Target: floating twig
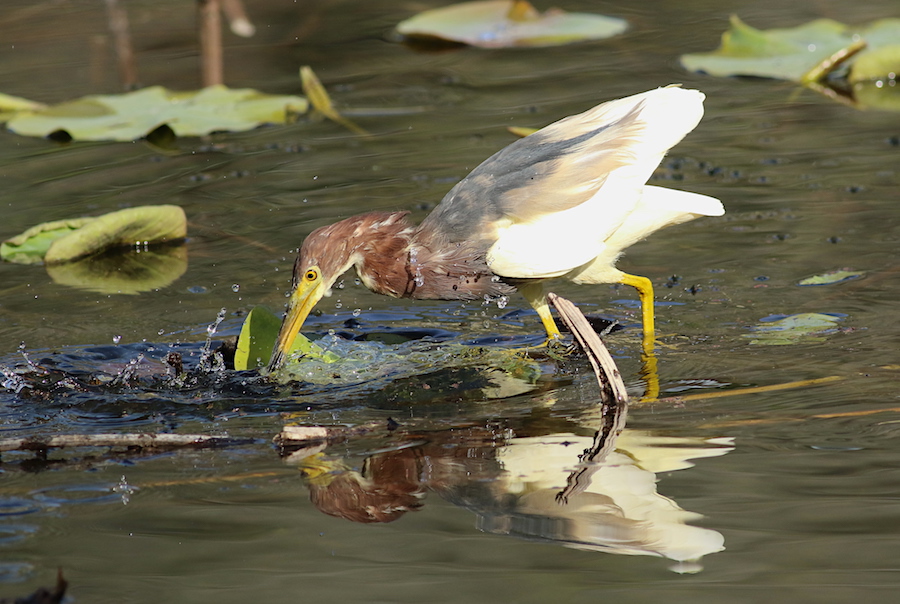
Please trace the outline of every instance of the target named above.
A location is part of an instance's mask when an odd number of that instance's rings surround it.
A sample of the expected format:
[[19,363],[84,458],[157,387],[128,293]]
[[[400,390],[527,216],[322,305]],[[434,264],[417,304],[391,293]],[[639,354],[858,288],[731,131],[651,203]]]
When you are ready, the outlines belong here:
[[624,382],[614,361],[602,341],[581,312],[572,302],[551,292],[547,296],[548,301],[555,307],[561,319],[571,332],[591,363],[600,386],[602,402],[609,404],[627,403],[628,397]]
[[198,434],[177,434],[165,433],[161,434],[135,433],[111,434],[87,434],[59,435],[47,437],[38,436],[0,440],[0,452],[19,450],[26,451],[44,451],[55,448],[76,447],[133,447],[145,449],[176,448],[183,447],[205,448],[252,443],[255,439],[245,438],[236,438]]

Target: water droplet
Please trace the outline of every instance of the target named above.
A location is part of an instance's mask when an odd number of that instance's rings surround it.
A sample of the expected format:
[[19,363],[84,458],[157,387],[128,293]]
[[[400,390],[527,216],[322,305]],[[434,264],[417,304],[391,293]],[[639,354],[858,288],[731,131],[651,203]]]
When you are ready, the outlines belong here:
[[352,315],[355,317],[359,317],[361,314],[362,310],[359,308],[352,310]]
[[424,285],[425,281],[421,272],[421,268],[418,262],[418,249],[412,248],[409,253],[409,265],[413,270],[413,280],[416,287],[420,287]]
[[113,343],[118,345],[121,340],[122,336],[120,335],[114,335],[112,339]]
[[166,329],[160,328],[157,333],[161,336],[164,335]]
[[239,292],[240,288],[240,285],[238,284],[233,284],[231,287],[232,291],[236,293]]
[[500,296],[497,300],[497,305],[499,309],[504,309],[507,305],[509,301],[509,297],[507,296]]
[[339,309],[343,306],[341,301],[339,300],[337,300],[335,304],[335,308]]
[[354,284],[357,286],[361,285],[361,280],[358,278],[357,277],[354,281]]

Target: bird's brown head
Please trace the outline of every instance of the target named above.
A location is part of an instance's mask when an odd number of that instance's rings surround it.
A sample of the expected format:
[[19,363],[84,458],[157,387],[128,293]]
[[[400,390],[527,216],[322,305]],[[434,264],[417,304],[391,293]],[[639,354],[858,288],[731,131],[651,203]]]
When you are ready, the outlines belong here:
[[345,221],[314,230],[304,241],[294,264],[291,292],[287,305],[286,312],[273,351],[269,366],[269,370],[275,370],[283,364],[304,322],[317,303],[329,293],[336,279],[352,265],[351,251],[348,247],[348,240],[341,233]]
[[388,231],[394,231],[407,227],[402,219],[406,213],[374,212],[353,217],[315,230],[304,240],[294,265],[292,287],[285,314],[276,342],[269,365],[270,370],[278,369],[284,362],[302,325],[316,304],[324,297],[330,295],[332,286],[341,275],[356,264],[361,264],[366,256],[373,253],[372,242],[388,236]]

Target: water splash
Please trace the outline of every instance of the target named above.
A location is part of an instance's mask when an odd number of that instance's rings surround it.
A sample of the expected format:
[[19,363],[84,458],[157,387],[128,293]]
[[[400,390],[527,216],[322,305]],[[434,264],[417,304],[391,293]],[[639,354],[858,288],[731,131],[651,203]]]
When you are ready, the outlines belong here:
[[418,261],[418,250],[415,248],[411,248],[409,252],[409,258],[408,262],[409,266],[412,270],[413,280],[416,287],[420,287],[424,285],[425,281],[421,271],[421,266]]
[[198,369],[205,373],[224,372],[225,368],[224,359],[221,354],[212,350],[212,340],[219,327],[226,317],[227,312],[227,308],[221,308],[217,315],[216,320],[207,327],[207,338],[200,352],[200,357],[198,363]]
[[121,476],[120,482],[111,488],[112,492],[120,495],[123,505],[127,505],[130,501],[131,496],[137,491],[137,488],[128,484],[125,474]]
[[18,395],[23,389],[32,387],[22,376],[18,374],[12,369],[4,365],[0,365],[0,373],[2,373],[3,377],[2,387]]
[[142,353],[130,360],[126,366],[110,381],[110,385],[128,385],[135,377],[138,371],[138,367],[144,360],[144,354]]
[[499,309],[504,309],[508,305],[509,301],[509,297],[505,295],[493,296],[489,294],[485,294],[483,297],[483,305],[487,306],[495,302]]

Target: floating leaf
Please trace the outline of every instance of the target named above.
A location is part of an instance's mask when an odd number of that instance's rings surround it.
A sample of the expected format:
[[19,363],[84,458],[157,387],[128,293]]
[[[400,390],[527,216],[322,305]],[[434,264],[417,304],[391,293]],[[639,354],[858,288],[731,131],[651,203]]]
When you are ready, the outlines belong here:
[[41,224],[31,228],[18,235],[0,243],[0,259],[10,262],[21,264],[41,264],[52,243],[76,230],[91,220],[90,218],[75,219],[56,221]]
[[308,103],[305,97],[270,95],[251,89],[231,89],[217,84],[194,92],[174,92],[158,86],[118,95],[93,95],[43,108],[22,109],[8,118],[7,129],[22,135],[44,137],[63,133],[73,140],[105,140],[130,141],[142,138],[163,125],[168,125],[177,136],[201,136],[216,131],[246,131],[268,123],[282,124],[292,121],[296,115],[306,112]]
[[330,97],[318,78],[309,66],[303,66],[300,70],[300,77],[304,92],[315,110],[331,120],[345,127],[354,133],[365,136],[370,134],[350,120],[342,116],[335,108]]
[[[234,362],[236,370],[256,369],[267,365],[269,361],[281,324],[281,320],[264,307],[256,306],[248,313],[241,330],[237,345]],[[337,361],[341,358],[332,352],[326,351],[302,335],[298,334],[289,352],[294,353],[302,353],[305,358],[318,359],[328,363]]]
[[186,238],[187,226],[185,214],[180,207],[171,205],[132,208],[110,213],[99,217],[50,222],[32,228],[0,244],[0,258],[12,262],[31,264],[43,262],[47,264],[60,264],[119,247],[131,247],[137,243],[143,245],[180,240]]
[[457,4],[426,11],[400,23],[397,27],[397,32],[404,36],[412,38],[434,38],[488,48],[555,46],[574,42],[607,38],[624,32],[627,28],[627,22],[621,19],[586,13],[568,13],[559,9],[550,9],[541,15],[529,2],[522,0],[487,0]]
[[510,133],[521,138],[527,137],[540,129],[535,128],[525,127],[510,126],[506,128]]
[[[897,75],[900,71],[900,44],[892,44],[861,54],[852,65],[848,79],[853,83],[875,80],[887,79],[893,81],[897,79]],[[896,34],[900,38],[900,30]]]
[[810,286],[829,285],[841,283],[863,277],[866,273],[859,271],[854,271],[847,269],[840,269],[809,277],[799,281],[797,285],[804,286]]
[[[723,34],[720,47],[714,52],[682,55],[681,62],[686,69],[721,76],[746,75],[800,81],[820,81],[829,75],[845,61],[853,60],[849,78],[853,81],[882,77],[900,71],[900,62],[893,60],[899,58],[891,47],[897,45],[900,38],[900,19],[883,19],[863,28],[852,28],[831,19],[820,19],[793,28],[758,30],[744,23],[736,16],[731,16],[731,29]],[[859,73],[854,74],[855,66],[861,60],[864,66]],[[879,74],[875,75],[872,65],[878,65]]]
[[853,43],[852,34],[848,34],[844,25],[830,19],[821,19],[793,28],[782,29],[758,30],[744,23],[736,16],[731,16],[731,29],[722,35],[721,47],[710,53],[682,55],[681,64],[690,71],[700,71],[716,76],[727,76],[738,75],[766,77],[799,81],[809,71],[829,56]]
[[752,327],[753,334],[742,334],[746,338],[751,338],[751,344],[762,345],[784,345],[795,344],[800,341],[811,342],[824,341],[824,335],[837,331],[837,325],[843,318],[835,315],[816,313],[801,313],[780,318],[776,320],[765,320],[756,326]]

